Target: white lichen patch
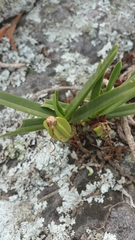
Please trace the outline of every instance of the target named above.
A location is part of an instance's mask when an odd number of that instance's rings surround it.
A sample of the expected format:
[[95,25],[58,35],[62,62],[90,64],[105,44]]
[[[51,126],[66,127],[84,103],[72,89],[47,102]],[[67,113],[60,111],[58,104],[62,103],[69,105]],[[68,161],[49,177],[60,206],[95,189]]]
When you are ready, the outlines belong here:
[[98,52],[97,53],[98,56],[102,56],[102,58],[105,58],[106,57],[108,52],[112,47],[112,46],[111,42],[109,42],[102,48],[104,49],[102,49]]
[[35,21],[36,23],[40,23],[41,22],[40,11],[40,5],[37,5],[37,8],[35,8],[27,15],[26,19],[29,20]]
[[38,236],[43,226],[44,219],[40,217],[36,219],[36,217],[33,212],[32,207],[28,202],[22,202],[20,203],[16,201],[13,202],[1,200],[0,203],[0,213],[1,211],[0,218],[0,239],[3,240],[20,240],[18,239],[35,240]]
[[[116,183],[116,182],[111,171],[108,169],[106,169],[106,173],[102,174],[99,173],[99,175],[101,179],[100,181],[96,181],[93,183],[88,183],[86,186],[86,191],[82,191],[81,194],[81,195],[84,199],[85,200],[89,202],[87,203],[91,203],[94,199],[95,202],[103,203],[104,202],[105,194],[106,193],[110,190],[108,189],[113,189]],[[98,192],[98,196],[93,194],[94,192]],[[91,197],[86,197],[89,196]]]
[[[24,32],[22,36],[18,38],[16,36],[16,44],[18,48],[18,52],[16,52],[10,49],[9,41],[7,38],[3,38],[1,43],[0,46],[0,50],[2,57],[2,62],[10,64],[11,63],[22,63],[26,65],[25,67],[18,69],[10,69],[12,68],[5,69],[1,69],[0,80],[0,88],[5,91],[8,85],[12,85],[13,87],[20,86],[26,79],[26,77],[27,69],[30,68],[34,70],[39,73],[44,72],[46,71],[46,67],[51,64],[51,60],[45,57],[43,54],[39,53],[40,47],[41,46],[36,47],[35,44],[38,42],[33,39],[29,37],[27,37],[27,33]],[[29,42],[32,42],[27,47],[27,42],[31,41]]]
[[66,226],[63,224],[56,225],[54,221],[53,221],[48,225],[48,229],[51,234],[50,235],[50,239],[59,240],[64,239],[62,240],[70,239],[66,231]]
[[[50,239],[71,239],[75,233],[72,228],[76,223],[76,219],[70,215],[70,212],[85,201],[92,202],[92,200],[101,203],[104,201],[105,194],[109,189],[113,189],[115,182],[113,175],[108,168],[104,174],[99,173],[100,180],[94,182],[93,184],[89,183],[86,186],[86,191],[82,191],[80,195],[74,186],[70,186],[71,182],[70,179],[73,173],[78,171],[76,165],[68,165],[68,154],[70,154],[68,146],[58,142],[53,145],[46,131],[44,131],[43,136],[38,135],[35,133],[26,134],[22,136],[17,136],[14,140],[8,138],[0,140],[0,144],[2,145],[2,153],[1,158],[4,158],[5,163],[1,167],[0,188],[3,199],[0,203],[0,209],[1,213],[0,220],[1,224],[0,235],[2,240],[9,239],[9,231],[13,240],[19,239],[22,235],[24,240],[36,239],[42,231],[44,223],[44,218],[41,217],[42,212],[46,209],[49,203],[49,199],[45,200],[39,201],[38,197],[45,187],[48,187],[54,184],[58,186],[58,191],[62,200],[62,204],[58,206],[56,210],[59,216],[59,220],[60,224],[56,223],[53,221],[48,224],[47,230],[47,236],[50,236]],[[13,120],[17,117],[19,123],[23,118],[27,116],[26,114],[20,114],[10,109],[5,109],[0,113],[1,119],[0,123],[2,128],[7,127],[11,130],[15,130],[16,122],[13,125]],[[99,196],[87,198],[88,194],[96,192],[97,190],[101,190]],[[44,171],[50,177],[48,178],[41,179],[39,172]],[[5,224],[7,233],[6,238],[4,238],[5,234]],[[20,155],[16,156],[16,148]],[[15,163],[12,165],[12,160]],[[9,119],[7,116],[10,114]]]
[[[37,40],[31,37],[30,34],[33,29],[33,26],[31,22],[31,14],[33,13],[29,13],[27,16],[29,23],[28,27],[23,26],[25,27],[20,26],[16,31],[14,35],[15,40],[15,44],[18,50],[18,52],[13,51],[10,46],[9,41],[9,39],[5,37],[1,40],[0,44],[0,48],[1,60],[4,63],[10,64],[22,63],[26,65],[27,66],[20,69],[13,69],[8,67],[8,68],[3,70],[1,67],[0,74],[0,87],[2,90],[6,90],[8,85],[12,85],[13,87],[20,86],[26,79],[26,73],[28,68],[34,69],[36,72],[41,73],[46,71],[46,67],[51,64],[51,60],[47,58],[41,53],[40,52],[40,45]],[[41,6],[39,6],[35,11],[36,13],[36,10],[41,10]],[[33,20],[35,19],[36,22],[36,16]],[[42,19],[40,17],[40,19],[38,21]]]
[[[84,33],[94,47],[98,46],[100,44],[104,45],[98,53],[98,56],[104,58],[113,43],[119,43],[119,52],[121,53],[129,51],[133,48],[132,33],[134,33],[134,12],[135,6],[133,3],[129,3],[125,0],[118,4],[114,2],[110,5],[110,1],[95,1],[92,3],[86,0],[82,2],[76,0],[69,4],[69,7],[65,8],[64,4],[61,1],[61,7],[59,6],[60,1],[50,1],[50,2],[42,0],[41,3],[36,5],[26,16],[26,24],[18,27],[14,35],[16,45],[18,49],[18,53],[11,50],[7,39],[3,38],[0,44],[0,52],[2,55],[2,61],[6,63],[26,63],[26,69],[16,70],[16,76],[10,76],[11,70],[6,68],[7,72],[1,70],[0,81],[0,88],[5,91],[8,85],[18,86],[26,80],[26,70],[28,66],[39,73],[46,71],[46,67],[51,64],[51,60],[46,58],[43,54],[39,54],[40,44],[38,40],[31,37],[35,29],[43,33],[52,50],[58,52],[63,51],[62,59],[61,63],[56,66],[56,79],[57,79],[62,77],[73,85],[76,81],[79,84],[84,82],[93,71],[96,68],[89,64],[87,57],[78,56],[79,59],[77,61],[77,51],[70,53],[72,44],[74,45],[78,44]],[[55,15],[60,7],[62,11],[69,11],[63,17],[57,20]],[[50,13],[53,17],[48,16],[43,19],[41,14],[43,6],[46,9],[45,14]],[[76,61],[71,61],[67,56],[68,51]],[[36,25],[36,24],[39,24],[39,30]],[[27,4],[27,0],[24,4]],[[56,43],[53,46],[52,43]],[[14,2],[9,4],[14,4]],[[82,57],[84,61],[82,62]]]
[[[40,178],[39,174],[35,172],[35,163],[33,163],[33,158],[27,157],[30,149],[31,141],[31,137],[33,140],[36,136],[35,133],[30,136],[26,135],[20,138],[19,136],[11,143],[6,144],[7,141],[11,142],[11,140],[5,140],[1,139],[1,143],[5,151],[6,162],[15,157],[17,162],[14,167],[7,168],[6,164],[1,167],[1,171],[0,186],[1,194],[5,200],[0,201],[0,213],[1,211],[0,220],[0,238],[9,240],[10,239],[16,240],[22,238],[28,240],[32,239],[36,239],[39,235],[43,225],[44,219],[40,215],[43,210],[47,207],[47,202],[45,201],[39,204],[37,196],[44,188],[48,183]],[[11,118],[14,118],[14,110],[4,110],[2,115],[6,115],[10,113]],[[23,155],[23,159],[13,155],[17,148]],[[9,190],[14,192],[8,196],[9,200],[4,196]],[[5,116],[5,121],[0,125],[7,125],[7,120]],[[24,154],[24,149],[27,144],[27,148]],[[21,118],[18,114],[18,119]]]
[[95,240],[117,240],[116,236],[113,234],[105,232],[105,234],[100,233],[95,230],[86,229],[86,231],[89,235],[88,239]]
[[61,64],[58,64],[56,68],[55,67],[56,75],[55,77],[57,81],[59,78],[63,78],[68,82],[72,84],[74,84],[76,83],[77,85],[84,84],[87,80],[89,76],[93,73],[97,66],[97,64],[90,65],[89,58],[83,56],[77,52],[75,53],[71,53],[67,52],[63,54],[61,58],[62,58]]
[[6,70],[1,71],[0,80],[0,87],[1,87],[3,91],[7,89],[7,87],[9,84],[10,83],[9,78],[10,73],[9,70],[5,69]]
[[116,236],[114,234],[108,233],[106,232],[103,238],[103,240],[117,240]]
[[8,19],[10,17],[12,17],[22,11],[30,11],[30,8],[31,10],[35,2],[35,0],[30,0],[32,1],[26,0],[18,0],[16,3],[16,0],[0,0],[0,4],[1,8],[0,10],[2,13],[3,18]]
[[[46,181],[41,179],[37,171],[35,171],[35,168],[39,170],[45,170],[47,174],[51,175],[52,180],[57,179],[54,183],[58,181],[60,176],[64,178],[64,183],[72,174],[71,170],[76,166],[67,167],[67,154],[70,152],[66,146],[64,149],[61,143],[57,143],[54,145],[50,142],[50,138],[46,132],[44,138],[36,135],[36,133],[32,133],[28,135],[27,134],[22,137],[18,136],[14,141],[9,139],[5,140],[1,139],[1,144],[3,148],[5,154],[3,157],[7,159],[6,163],[12,158],[14,158],[14,151],[18,148],[23,154],[23,159],[16,158],[17,163],[12,167],[8,168],[6,164],[2,166],[1,171],[0,187],[3,197],[10,190],[11,192],[15,190],[17,191],[9,197],[9,201],[2,201],[1,210],[1,214],[2,218],[6,211],[6,213],[9,224],[6,225],[6,231],[10,232],[12,239],[19,239],[22,235],[24,240],[35,239],[39,234],[42,228],[44,220],[40,216],[41,212],[47,207],[47,201],[39,202],[38,200],[38,196],[45,186],[49,186],[51,184]],[[6,118],[1,121],[1,127],[9,125],[9,120],[14,119],[15,115],[15,111],[9,109],[9,111],[5,109],[0,116],[9,114],[10,112],[10,119]],[[6,223],[1,218],[0,220],[2,229],[0,233],[1,235],[1,239],[4,239],[5,232],[2,230]],[[69,218],[68,222],[70,222],[70,217],[66,216],[65,221],[65,228],[63,224],[62,229],[66,229],[68,225],[67,218]],[[30,146],[36,143],[38,147],[31,151]],[[18,113],[18,122],[22,117],[27,116]],[[72,232],[70,228],[64,236],[68,236],[68,231]],[[52,154],[51,152],[55,146],[55,150]],[[15,217],[15,222],[10,220]],[[36,142],[30,140],[36,138]],[[71,220],[71,226],[74,222],[74,220]],[[61,217],[61,222],[63,222],[64,218]],[[8,234],[6,239],[8,239],[9,235]],[[61,228],[59,225],[58,227],[60,230]],[[24,148],[26,149],[24,154]],[[31,209],[28,211],[29,207]],[[18,211],[19,213],[17,217]]]
[[[57,23],[55,24],[53,23],[51,27],[51,28],[47,29],[49,30],[44,29],[42,30],[44,35],[47,35],[48,37],[48,41],[51,42],[57,41],[61,43],[62,43],[61,47],[59,48],[66,49],[68,45],[68,42],[71,42],[72,40],[77,41],[78,37],[78,36],[82,35],[82,31],[79,30],[84,27],[87,23],[87,19],[86,17],[82,15],[83,16],[77,15],[73,15],[75,16],[70,16],[64,20],[63,21],[61,24]],[[46,22],[48,22],[47,19]]]
[[[59,47],[58,47],[53,50],[58,51],[62,50],[64,52],[61,58],[61,63],[55,67],[56,73],[56,80],[60,79],[64,79],[72,84],[78,83],[79,84],[84,83],[93,72],[97,65],[91,66],[87,58],[76,52],[70,52],[70,44],[68,43],[75,42],[79,45],[80,37],[87,33],[87,37],[91,43],[94,47],[99,45],[99,44],[103,43],[104,47],[96,54],[104,59],[114,42],[119,44],[119,52],[122,53],[130,51],[133,47],[133,43],[132,38],[128,39],[134,30],[134,20],[131,13],[129,18],[130,9],[132,13],[135,7],[133,3],[131,7],[125,0],[117,8],[117,3],[110,4],[110,1],[97,1],[97,0],[92,3],[87,0],[83,1],[83,5],[80,1],[76,0],[69,7],[72,15],[66,17],[61,20],[57,21],[53,18],[47,18],[43,20],[45,25],[42,29],[43,34],[47,37],[48,42],[53,42],[58,43]],[[55,4],[52,8],[54,12],[57,12],[58,10]],[[51,5],[50,8],[47,4],[47,10],[51,12]],[[130,20],[130,30],[127,25],[127,24]],[[125,21],[126,27],[122,24],[123,20]],[[124,31],[122,28],[124,27]],[[122,57],[123,55],[119,56]]]
[[[64,240],[71,239],[76,235],[72,228],[76,222],[76,217],[71,217],[71,212],[86,201],[90,204],[95,200],[99,204],[104,203],[105,195],[109,190],[121,191],[121,185],[117,184],[111,171],[107,168],[104,174],[99,171],[99,178],[93,182],[87,183],[86,188],[79,194],[76,188],[72,185],[71,178],[74,173],[78,174],[78,169],[74,164],[68,165],[68,156],[70,152],[67,144],[64,145],[59,142],[52,144],[46,131],[42,131],[42,136],[37,133],[32,133],[17,137],[0,139],[1,150],[0,155],[1,172],[0,177],[0,190],[1,194],[0,207],[0,240],[38,240],[42,239],[57,240]],[[106,0],[85,1],[76,0],[72,1],[50,0],[42,0],[37,2],[32,11],[27,14],[26,20],[19,25],[15,32],[14,37],[18,52],[12,51],[8,38],[3,38],[0,44],[1,61],[5,63],[25,63],[27,67],[20,69],[0,69],[0,88],[5,90],[9,84],[15,87],[21,85],[26,79],[26,72],[27,68],[33,68],[37,73],[45,72],[47,67],[53,62],[40,51],[42,47],[46,49],[46,44],[48,53],[56,52],[58,61],[52,63],[52,68],[56,70],[55,80],[63,79],[74,85],[84,84],[89,76],[95,69],[98,63],[92,64],[91,54],[84,53],[81,41],[84,37],[93,47],[98,48],[96,55],[104,58],[108,51],[114,43],[120,43],[119,51],[122,55],[125,51],[129,51],[133,48],[134,16],[135,4],[125,0],[118,2]],[[44,227],[45,218],[42,214],[48,208],[50,197],[42,201],[39,198],[46,188],[52,187],[54,184],[57,188],[57,192],[61,199],[61,203],[55,208],[58,215],[58,221],[51,220],[48,224],[47,228]],[[27,118],[28,114],[22,114],[10,109],[5,109],[0,112],[0,128],[1,134],[6,132],[15,130],[22,122],[22,118]],[[21,5],[28,3],[27,11],[35,1],[24,1],[20,0],[17,4],[13,1],[4,1],[4,5],[1,4],[4,18],[8,18],[9,6],[15,6],[10,8],[10,12],[14,11],[17,15]],[[116,240],[116,236],[109,233],[105,233],[102,239]],[[42,34],[41,39],[33,36],[38,31]],[[5,12],[4,12],[6,2],[8,6]],[[90,235],[91,230],[85,232]],[[39,176],[42,171],[43,177]],[[57,12],[60,8],[60,14]]]
[[12,159],[12,160],[14,159],[23,160],[25,153],[25,143],[23,138],[21,137],[20,136],[17,140],[17,138],[14,140],[15,141],[8,144],[3,147],[3,152],[4,158]]

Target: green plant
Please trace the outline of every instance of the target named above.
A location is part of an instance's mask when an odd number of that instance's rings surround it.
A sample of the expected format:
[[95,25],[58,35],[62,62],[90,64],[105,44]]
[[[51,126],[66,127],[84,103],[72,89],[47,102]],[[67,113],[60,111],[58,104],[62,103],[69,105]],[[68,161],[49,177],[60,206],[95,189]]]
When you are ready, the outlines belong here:
[[[70,104],[63,103],[58,100],[58,91],[54,92],[53,99],[46,99],[43,105],[41,106],[37,103],[31,101],[5,92],[0,91],[0,104],[32,115],[37,118],[25,119],[21,127],[13,132],[7,133],[1,136],[11,136],[17,134],[21,134],[33,131],[41,130],[46,128],[51,136],[52,137],[57,140],[60,140],[64,142],[71,138],[75,133],[74,125],[77,123],[87,123],[96,118],[102,116],[106,115],[106,118],[120,117],[128,115],[135,113],[135,103],[125,103],[135,96],[135,71],[133,71],[127,81],[126,80],[123,84],[116,88],[113,88],[116,81],[120,73],[122,67],[122,63],[118,62],[114,68],[110,77],[107,86],[103,91],[102,84],[104,77],[105,72],[110,65],[114,59],[117,53],[118,49],[118,45],[114,45],[108,54],[104,61],[100,62],[95,72],[88,80],[79,92],[71,102]],[[101,129],[94,128],[98,133],[103,132],[99,130]],[[83,100],[87,98],[87,102]]]

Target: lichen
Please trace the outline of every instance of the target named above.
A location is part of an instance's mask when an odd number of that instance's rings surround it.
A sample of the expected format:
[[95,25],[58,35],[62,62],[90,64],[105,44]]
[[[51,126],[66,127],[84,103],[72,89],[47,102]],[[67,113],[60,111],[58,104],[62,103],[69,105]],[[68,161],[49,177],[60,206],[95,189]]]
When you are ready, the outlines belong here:
[[106,232],[104,236],[103,240],[117,240],[116,236],[114,234],[108,233]]
[[2,15],[5,18],[3,19],[8,19],[9,17],[13,17],[19,13],[19,12],[24,11],[30,11],[30,8],[31,10],[33,6],[36,1],[34,0],[28,1],[30,0],[20,0],[16,2],[16,0],[0,0],[0,3]]
[[[45,171],[47,175],[51,176],[51,181],[59,186],[59,193],[62,199],[62,204],[56,209],[59,215],[60,224],[58,225],[53,221],[48,224],[48,236],[58,239],[61,235],[63,240],[69,238],[75,234],[72,227],[75,223],[75,219],[69,214],[77,205],[85,200],[85,196],[91,192],[93,192],[100,188],[102,189],[100,196],[91,198],[94,200],[100,202],[104,198],[104,194],[111,188],[112,190],[115,183],[113,176],[110,170],[106,170],[105,174],[99,174],[101,181],[95,181],[92,186],[90,182],[86,186],[86,191],[82,191],[80,195],[74,187],[70,188],[70,178],[73,172],[77,172],[78,171],[75,165],[67,165],[69,150],[67,145],[63,149],[62,143],[58,142],[55,145],[55,150],[53,144],[49,141],[49,137],[46,131],[44,137],[42,137],[34,133],[27,134],[22,137],[18,137],[12,144],[12,151],[17,144],[17,149],[23,151],[23,157],[19,163],[17,160],[17,164],[9,169],[3,165],[1,172],[1,183],[0,188],[7,192],[15,188],[18,192],[9,197],[10,201],[4,205],[4,209],[1,213],[6,214],[3,211],[8,211],[7,217],[9,220],[13,217],[14,211],[21,213],[11,225],[7,225],[7,229],[13,233],[15,239],[22,234],[23,238],[28,240],[32,236],[33,230],[35,234],[33,239],[35,240],[42,228],[43,220],[39,218],[40,214],[47,206],[47,201],[39,202],[37,197],[43,190],[45,186],[50,186],[49,182],[40,178],[39,174],[35,173],[35,166],[38,171]],[[14,110],[9,109],[9,110],[3,110],[4,122],[1,118],[1,127],[4,125],[9,124],[9,118],[6,117],[8,112],[10,112],[10,119],[16,118]],[[12,141],[7,139],[8,140],[1,140],[1,144],[7,149],[5,141],[9,140],[9,147]],[[8,160],[11,156],[9,151],[5,151],[5,155]],[[26,202],[25,208],[24,206],[20,212],[21,202]],[[24,114],[18,114],[18,121],[20,121]],[[34,231],[33,228],[33,221],[37,224]],[[36,147],[31,150],[30,151],[31,145]],[[1,218],[2,227],[4,223]],[[16,231],[14,231],[14,227],[16,224]],[[1,240],[5,233],[3,231]],[[17,222],[21,223],[20,228]],[[32,138],[34,142],[30,142]],[[27,201],[29,198],[29,206]],[[33,213],[35,217],[33,218]],[[57,233],[55,235],[56,229]]]
[[[55,17],[44,18],[42,23],[42,18],[40,14],[42,11],[42,6],[45,6],[47,12],[55,11],[54,13],[58,11],[57,5],[61,2],[52,0],[49,5],[47,1],[42,0],[41,4],[37,4],[29,14],[28,12],[26,19],[27,20],[26,25],[18,27],[15,34],[15,42],[18,48],[18,53],[14,53],[10,48],[9,42],[4,38],[1,44],[0,51],[2,55],[2,61],[7,63],[20,62],[26,63],[28,68],[30,66],[39,73],[46,71],[46,67],[51,64],[51,60],[44,57],[43,54],[39,54],[40,45],[39,41],[30,37],[36,26],[37,22],[42,25],[41,31],[49,43],[58,43],[56,47],[52,45],[51,47],[54,52],[63,51],[62,59],[61,63],[56,66],[55,67],[57,74],[56,79],[63,77],[69,82],[73,84],[78,81],[78,84],[82,84],[93,71],[93,67],[89,62],[87,57],[83,57],[83,65],[80,60],[82,57],[78,52],[71,53],[70,47],[74,43],[80,42],[80,38],[85,33],[94,47],[102,43],[105,47],[98,51],[98,56],[104,58],[111,45],[112,45],[116,42],[120,45],[119,52],[130,51],[133,47],[132,37],[130,37],[131,33],[134,32],[134,21],[132,11],[133,13],[135,7],[133,3],[125,4],[124,0],[117,10],[117,3],[110,4],[110,1],[96,1],[92,4],[86,0],[82,3],[77,0],[70,4],[69,8],[71,12],[61,19],[56,21]],[[25,71],[24,70],[23,79],[18,70],[16,72],[17,77],[4,76],[4,80],[0,77],[0,87],[4,90],[6,90],[8,83],[14,86],[18,86],[23,83],[26,79]],[[20,0],[16,7],[18,10],[22,3],[27,6],[28,11],[35,1],[28,5],[28,1],[24,2]],[[77,59],[75,61],[68,59],[68,53],[72,55],[72,59]],[[13,5],[15,1],[10,1],[9,5]],[[2,6],[7,6],[7,0]],[[4,13],[10,10],[4,8]],[[62,2],[63,11],[65,9]],[[105,21],[101,21],[103,17]],[[114,16],[114,10],[116,11]],[[124,20],[125,24],[122,24]],[[130,25],[127,23],[130,22]],[[13,79],[13,81],[9,80]]]
[[[63,145],[58,142],[53,145],[46,131],[42,131],[42,135],[38,133],[32,133],[23,135],[23,137],[0,139],[0,143],[2,149],[0,157],[1,168],[0,187],[3,196],[10,201],[0,200],[0,239],[7,240],[11,239],[16,240],[20,239],[27,240],[46,239],[72,239],[75,235],[72,225],[76,224],[76,218],[71,216],[71,211],[78,206],[78,204],[86,202],[91,205],[94,200],[100,204],[102,204],[105,198],[105,194],[110,190],[115,191],[121,190],[121,185],[117,184],[111,171],[106,169],[104,173],[99,172],[99,178],[93,182],[87,182],[86,189],[78,193],[77,189],[73,186],[70,179],[74,173],[79,173],[77,168],[74,164],[68,165],[68,155],[71,154],[67,145]],[[8,69],[1,69],[0,82],[0,86],[4,91],[9,83],[14,86],[18,86],[26,80],[25,69],[30,67],[38,72],[45,72],[48,65],[56,71],[54,81],[63,79],[73,85],[79,85],[84,83],[96,67],[97,62],[91,66],[92,58],[91,53],[84,53],[81,40],[85,38],[95,49],[95,55],[104,58],[111,45],[116,42],[120,44],[119,51],[122,55],[125,51],[129,51],[133,47],[132,30],[134,33],[134,16],[135,4],[125,0],[121,1],[111,1],[96,0],[92,2],[87,0],[82,1],[78,0],[71,1],[49,0],[40,0],[34,7],[33,11],[27,14],[26,21],[23,21],[17,29],[14,35],[18,52],[14,52],[10,49],[10,45],[7,38],[3,38],[0,44],[0,48],[1,60],[6,63],[26,63],[26,68],[14,70]],[[59,223],[53,220],[47,223],[47,228],[44,227],[44,218],[40,217],[49,204],[49,199],[41,202],[39,198],[44,189],[52,187],[54,185],[57,187],[61,202],[56,208],[56,212],[58,216]],[[0,112],[0,129],[1,133],[14,130],[22,123],[22,119],[29,118],[27,114],[21,114],[11,109],[5,109]],[[26,13],[33,5],[34,1],[8,1],[1,1],[2,5],[3,17],[7,19],[16,15],[27,6]],[[46,49],[48,53],[52,52],[56,53],[56,61],[51,60],[41,52],[41,46]],[[102,239],[115,240],[115,235],[104,233]],[[85,232],[90,236],[94,236],[94,232],[90,229]],[[99,193],[99,196],[94,196],[95,191]],[[95,236],[101,237],[96,231]],[[43,178],[39,175],[43,171]],[[41,34],[39,38],[35,33]],[[92,196],[88,197],[90,193]]]
[[83,56],[77,52],[76,53],[72,53],[66,52],[68,53],[64,53],[61,58],[62,58],[61,64],[58,64],[56,68],[55,69],[56,73],[55,78],[57,80],[61,78],[72,84],[76,84],[80,85],[85,83],[89,76],[89,75],[93,73],[97,66],[97,63],[92,65],[90,64],[89,59],[89,58]]
[[12,160],[15,159],[21,160],[24,159],[25,153],[25,142],[23,138],[21,137],[20,137],[16,139],[12,142],[4,146],[3,150],[3,154],[4,156],[2,157],[7,158]]

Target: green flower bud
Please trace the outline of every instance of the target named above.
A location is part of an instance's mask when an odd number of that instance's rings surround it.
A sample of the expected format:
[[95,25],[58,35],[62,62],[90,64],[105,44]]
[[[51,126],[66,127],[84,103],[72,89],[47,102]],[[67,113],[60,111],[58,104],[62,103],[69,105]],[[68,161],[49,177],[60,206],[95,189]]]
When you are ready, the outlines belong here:
[[65,118],[59,117],[49,116],[44,122],[43,124],[44,126],[47,130],[51,137],[55,139],[55,140],[59,140],[63,142],[65,142],[69,140],[74,135],[72,129],[71,130],[71,125],[69,123]]

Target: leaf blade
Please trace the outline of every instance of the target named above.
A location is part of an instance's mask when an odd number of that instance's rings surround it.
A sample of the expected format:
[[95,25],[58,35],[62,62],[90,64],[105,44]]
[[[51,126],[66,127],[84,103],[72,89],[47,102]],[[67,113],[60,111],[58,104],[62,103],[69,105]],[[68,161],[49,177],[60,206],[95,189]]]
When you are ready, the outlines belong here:
[[90,102],[77,109],[75,113],[73,115],[70,121],[70,123],[78,122],[79,121],[87,118],[91,116],[94,116],[101,112],[101,110],[103,114],[103,110],[117,102],[122,100],[121,105],[135,96],[135,77],[134,80],[127,82],[127,84],[122,85],[110,91],[105,93],[94,99]]
[[54,116],[56,115],[54,111],[50,109],[46,108],[42,108],[39,104],[30,100],[22,98],[22,97],[11,94],[6,92],[0,91],[0,104],[14,109],[17,110],[30,114],[36,116],[44,118],[46,118],[50,115]]
[[0,138],[3,137],[9,136],[13,136],[19,134],[25,134],[33,131],[37,131],[45,129],[43,125],[44,118],[36,118],[34,119],[27,119],[23,120],[23,123],[21,127],[14,131],[6,133],[0,136]]
[[103,75],[97,82],[94,86],[92,90],[91,97],[90,95],[90,100],[94,99],[95,98],[100,95],[102,83],[103,81]]
[[69,121],[72,116],[72,115],[76,110],[79,106],[80,104],[85,98],[86,97],[93,86],[105,72],[106,70],[109,66],[113,60],[117,53],[118,47],[117,43],[116,45],[114,45],[107,56],[102,64],[100,63],[96,71],[89,79],[85,84],[83,87],[72,101],[67,109],[66,108],[65,114],[65,118]]
[[121,117],[130,115],[135,114],[135,103],[129,103],[131,104],[127,104],[119,107],[117,109],[106,115],[107,118],[110,118]]
[[58,91],[56,90],[53,96],[53,107],[57,116],[62,117],[64,117],[64,112],[61,106],[58,101]]
[[120,60],[115,66],[113,70],[109,79],[109,80],[108,84],[106,88],[106,92],[111,90],[115,83],[119,75],[122,68],[122,63]]

